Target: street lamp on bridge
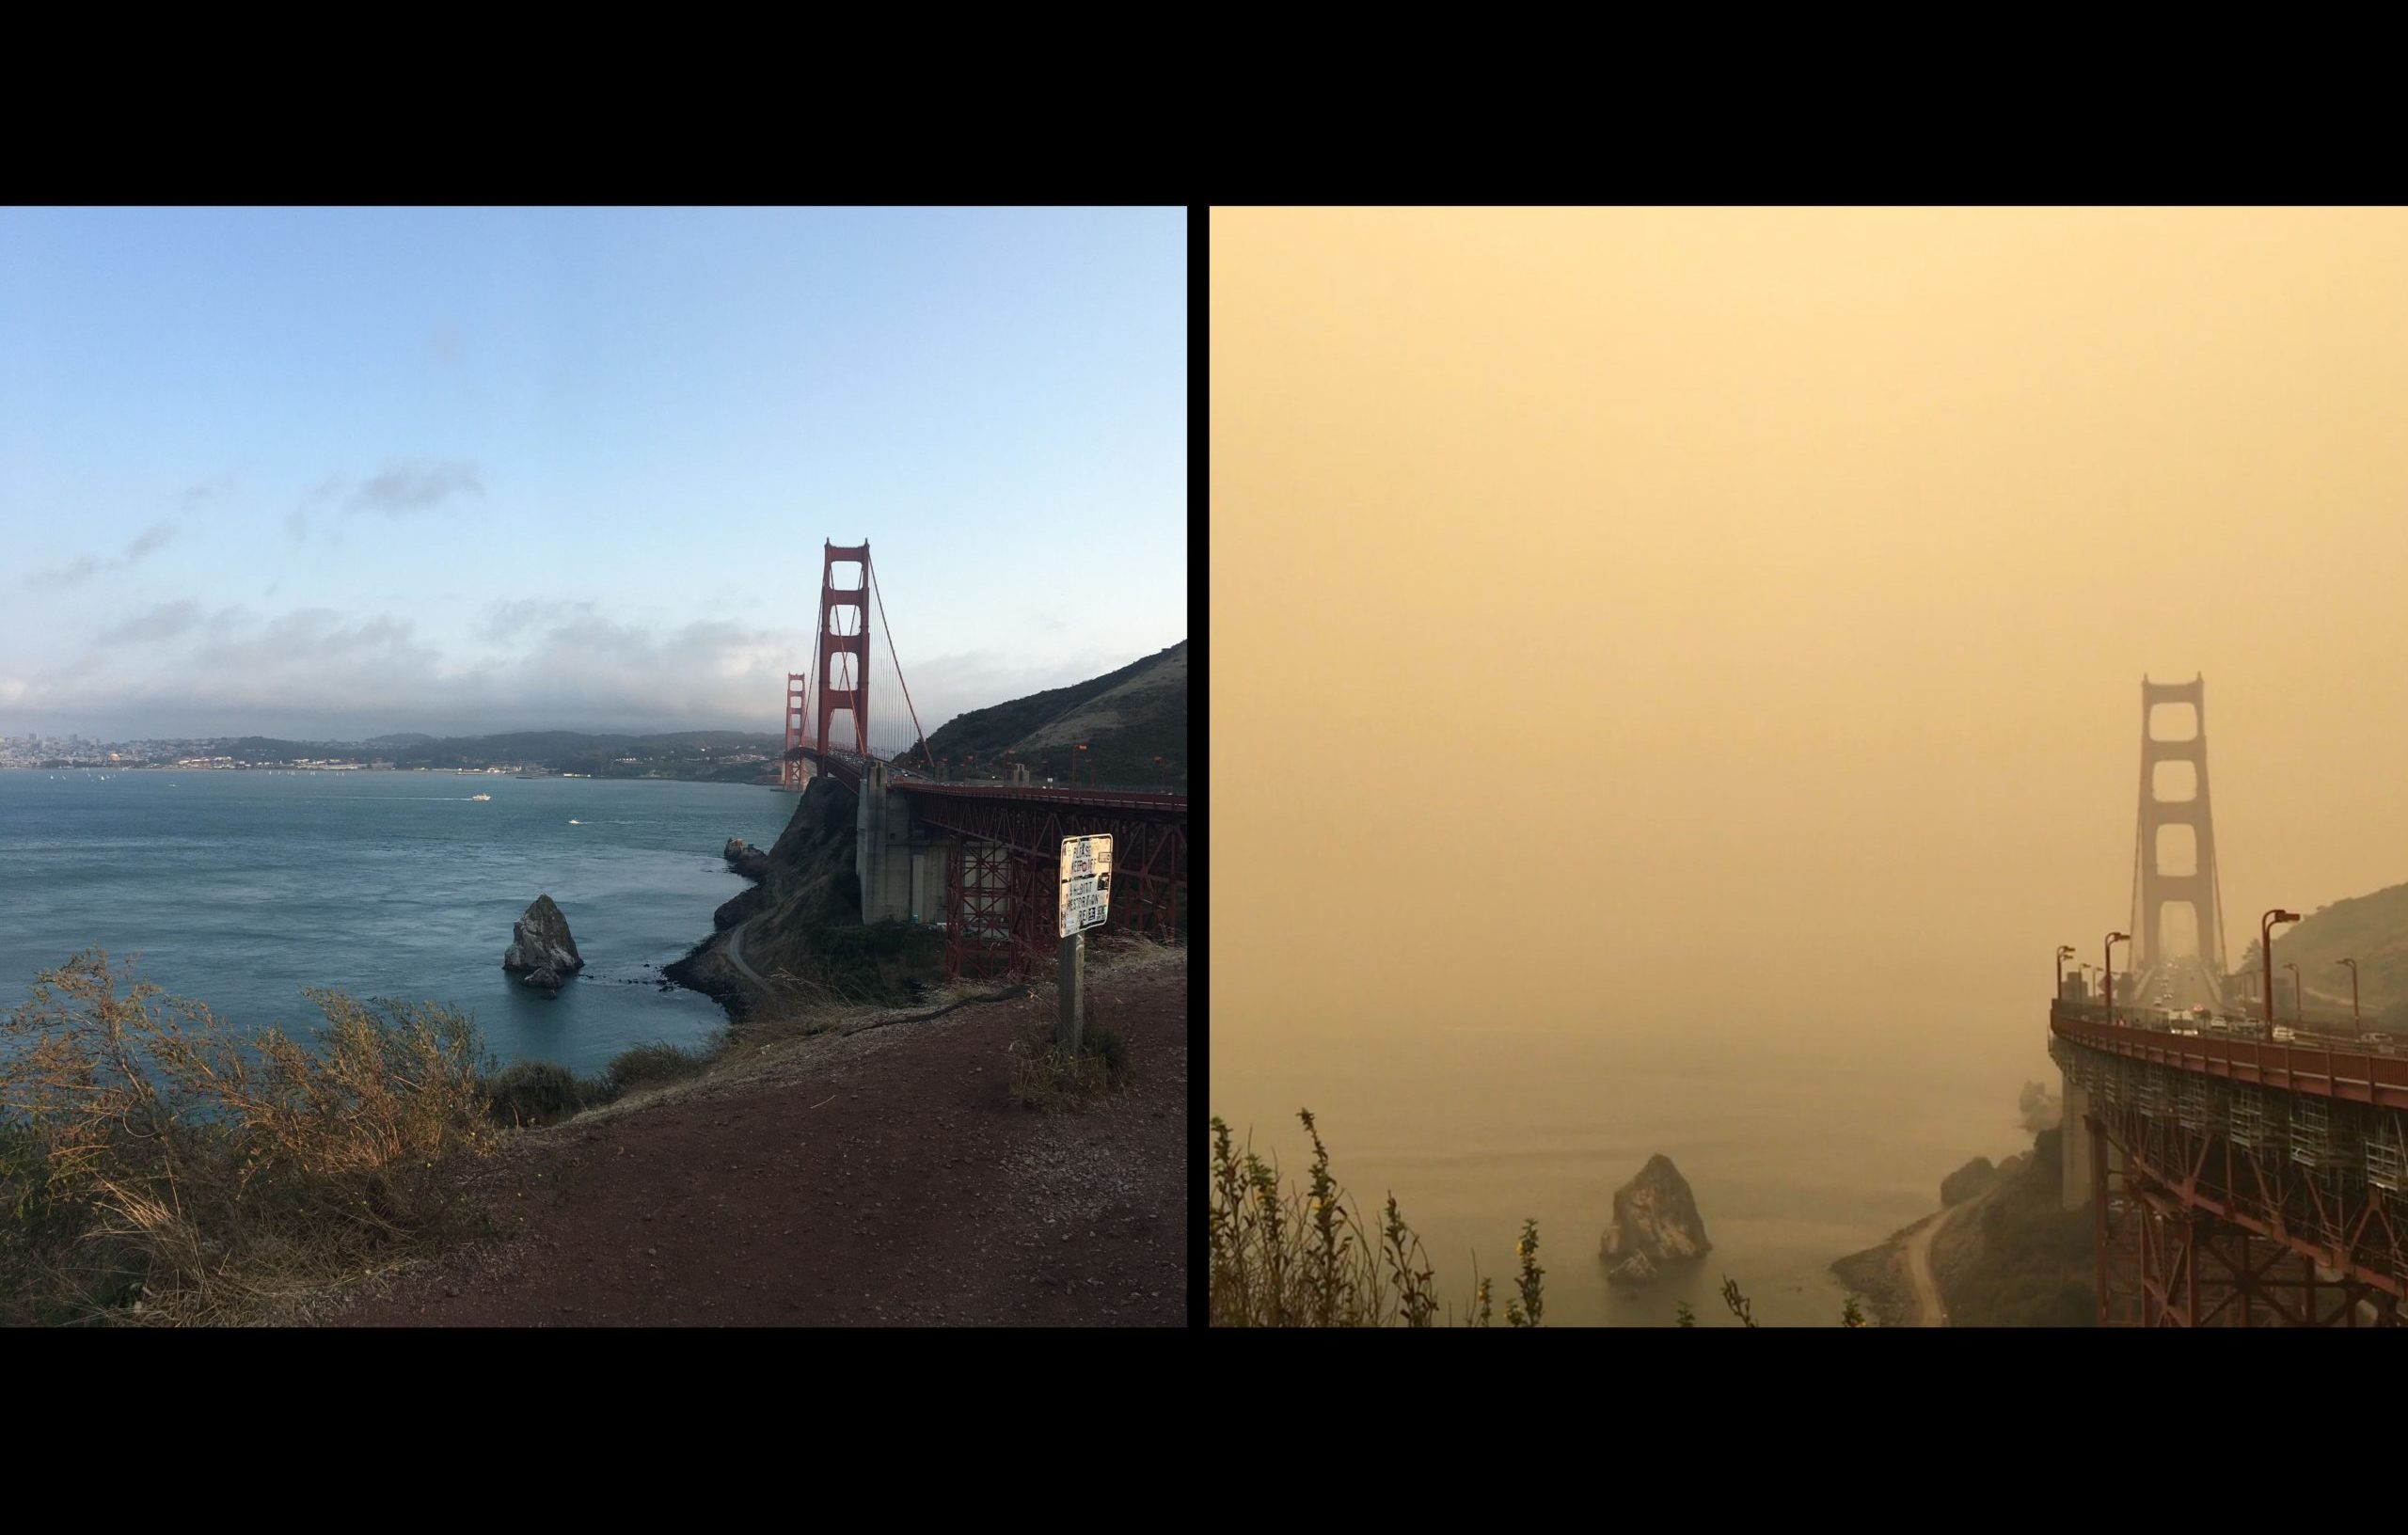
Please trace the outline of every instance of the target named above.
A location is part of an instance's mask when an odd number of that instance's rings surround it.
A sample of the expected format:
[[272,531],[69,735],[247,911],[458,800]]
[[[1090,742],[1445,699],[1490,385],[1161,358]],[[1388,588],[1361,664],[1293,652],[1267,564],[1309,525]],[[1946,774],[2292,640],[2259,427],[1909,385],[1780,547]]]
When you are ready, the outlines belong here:
[[2070,945],[2058,945],[2056,952],[2056,1001],[2064,1001],[2063,971],[2065,959],[2074,956],[2076,950]]
[[2112,946],[2116,942],[2130,942],[2130,935],[2122,932],[2111,932],[2106,937],[2102,949],[2102,973],[2107,1021],[2112,1024],[2114,1021],[2113,1008],[2113,989]]
[[2303,1021],[2302,1014],[2300,979],[2297,963],[2286,961],[2284,968],[2291,972],[2294,984],[2294,1023],[2297,1024]]
[[2301,921],[2299,914],[2274,908],[2261,915],[2261,936],[2260,942],[2264,994],[2264,1017],[2270,1035],[2273,1021],[2273,992],[2272,976],[2273,967],[2271,957],[2271,926],[2294,923]]
[[2338,965],[2349,967],[2353,979],[2353,1033],[2358,1032],[2361,1022],[2359,1011],[2357,962],[2353,958],[2344,957],[2338,960]]

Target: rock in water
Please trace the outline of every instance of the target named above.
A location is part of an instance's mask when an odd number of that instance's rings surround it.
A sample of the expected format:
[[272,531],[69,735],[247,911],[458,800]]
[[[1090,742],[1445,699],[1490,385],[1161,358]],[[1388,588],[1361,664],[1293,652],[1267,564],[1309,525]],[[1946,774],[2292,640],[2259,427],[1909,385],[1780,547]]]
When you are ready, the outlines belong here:
[[1601,1242],[1601,1257],[1608,1262],[1608,1279],[1620,1283],[1644,1283],[1654,1278],[1666,1264],[1696,1259],[1711,1249],[1690,1189],[1668,1157],[1653,1155],[1635,1179],[1614,1194],[1612,1217]]
[[563,913],[547,894],[539,895],[515,926],[514,940],[501,961],[505,971],[523,972],[522,981],[554,994],[565,978],[583,967]]
[[763,850],[750,846],[739,838],[730,838],[723,850],[723,858],[733,870],[744,878],[759,882],[767,879],[770,871],[768,854]]

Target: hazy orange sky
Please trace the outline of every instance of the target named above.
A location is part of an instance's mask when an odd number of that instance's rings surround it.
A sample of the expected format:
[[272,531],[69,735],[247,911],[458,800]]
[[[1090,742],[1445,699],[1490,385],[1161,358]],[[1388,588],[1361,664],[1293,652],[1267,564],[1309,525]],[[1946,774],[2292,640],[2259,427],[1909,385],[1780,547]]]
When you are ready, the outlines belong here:
[[1214,1074],[1305,1040],[1408,1041],[1430,1023],[1557,1013],[1608,1034],[1711,1004],[1776,1027],[1925,1029],[1942,1013],[1984,1050],[2023,1046],[2040,1075],[2051,950],[2126,925],[2133,856],[2141,679],[2207,678],[2206,727],[2229,953],[2236,962],[2267,905],[2315,906],[2408,878],[2408,213],[2316,210],[1216,211],[1211,220],[1211,557]]

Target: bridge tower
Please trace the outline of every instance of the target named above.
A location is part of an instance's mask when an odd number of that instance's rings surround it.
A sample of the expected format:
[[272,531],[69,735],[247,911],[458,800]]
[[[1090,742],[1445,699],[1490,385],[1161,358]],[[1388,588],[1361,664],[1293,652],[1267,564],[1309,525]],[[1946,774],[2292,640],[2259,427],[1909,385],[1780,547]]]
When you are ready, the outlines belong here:
[[[2183,684],[2155,684],[2143,677],[2143,725],[2139,806],[2131,927],[2134,981],[2181,957],[2169,956],[2163,921],[2168,907],[2187,904],[2194,920],[2197,959],[2213,1002],[2221,1005],[2220,987],[2226,972],[2220,889],[2215,859],[2205,737],[2203,676]],[[2155,709],[2160,704],[2188,704],[2194,725],[2189,736],[2154,735],[2151,725]],[[2194,854],[2188,872],[2169,872],[2162,831],[2178,827],[2189,829]],[[2162,798],[2158,768],[2166,764],[2189,764],[2192,792],[2188,797]]]
[[809,714],[807,708],[807,673],[787,673],[784,716],[784,746],[781,760],[780,785],[783,789],[800,791],[809,776],[808,765],[796,754],[799,748],[811,744]]
[[[867,742],[869,640],[866,627],[869,546],[865,541],[859,546],[839,546],[825,541],[817,645],[815,667],[818,697],[815,739],[817,750],[830,751],[829,726],[833,714],[840,709],[849,713],[855,735],[853,750],[866,756],[870,750]],[[859,567],[857,584],[839,588],[834,581],[836,565],[848,563]],[[836,613],[848,609],[853,616],[848,630],[835,621]]]

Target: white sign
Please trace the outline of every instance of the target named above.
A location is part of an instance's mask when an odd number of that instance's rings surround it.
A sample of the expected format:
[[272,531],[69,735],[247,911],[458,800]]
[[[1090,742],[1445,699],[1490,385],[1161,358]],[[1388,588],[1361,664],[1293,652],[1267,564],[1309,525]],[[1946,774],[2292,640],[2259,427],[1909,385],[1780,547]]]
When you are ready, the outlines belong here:
[[1068,937],[1102,925],[1107,917],[1113,838],[1108,835],[1088,835],[1064,838],[1061,847],[1059,936]]

